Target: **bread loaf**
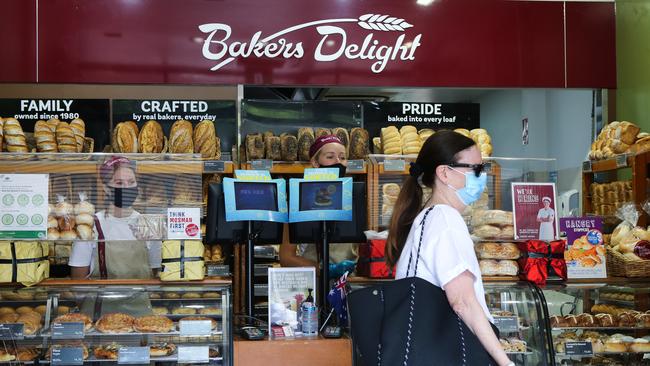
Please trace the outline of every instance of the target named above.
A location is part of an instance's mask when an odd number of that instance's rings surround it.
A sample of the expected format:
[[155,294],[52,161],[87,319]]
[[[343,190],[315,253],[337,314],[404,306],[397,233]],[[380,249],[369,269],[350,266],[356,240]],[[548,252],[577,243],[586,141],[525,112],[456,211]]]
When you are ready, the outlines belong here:
[[138,135],[137,126],[134,122],[130,121],[125,122],[121,122],[116,125],[113,132],[112,139],[113,139],[112,144],[113,152],[122,153],[138,153]]
[[76,142],[77,148],[77,152],[83,152],[83,150],[85,139],[85,124],[83,120],[79,118],[76,118],[71,121],[69,125],[72,130],[73,130]]
[[148,120],[143,126],[139,134],[138,139],[138,152],[143,153],[161,153],[163,149],[164,145],[164,136],[163,131],[161,125],[157,121],[153,120]]
[[215,152],[213,158],[213,159],[217,160],[221,159],[221,149],[220,138],[219,136],[215,136]]
[[264,131],[266,132],[262,133],[262,136],[264,143],[268,137],[273,137],[274,135],[275,134],[271,131]]
[[415,127],[408,125],[404,125],[400,130],[400,134],[402,142],[402,150],[403,154],[418,154],[422,144],[421,139]]
[[250,134],[246,136],[245,144],[246,146],[246,155],[248,161],[255,160],[264,159],[264,151],[265,153],[263,138],[261,134]]
[[298,159],[301,161],[306,161],[310,160],[309,154],[309,150],[315,139],[313,130],[310,128],[300,128],[298,131]]
[[477,244],[475,248],[478,256],[481,259],[509,259],[514,260],[519,258],[520,252],[517,246],[513,243],[503,243],[483,242]]
[[28,150],[24,133],[20,124],[16,119],[12,118],[8,118],[4,120],[3,127],[3,133],[6,149],[8,152],[17,153],[24,153],[28,152]]
[[435,131],[431,129],[421,129],[418,133],[420,137],[422,144],[432,135],[436,132]]
[[372,150],[374,154],[382,154],[383,150],[382,149],[381,141],[381,137],[374,137],[372,140],[373,149]]
[[650,150],[650,137],[643,137],[635,142],[635,144],[630,147],[629,152],[636,154],[644,152]]
[[195,126],[193,140],[195,153],[200,153],[203,159],[215,159],[217,150],[216,137],[216,132],[214,122],[210,120],[204,120]]
[[398,155],[402,154],[402,143],[401,136],[399,132],[395,126],[389,126],[381,129],[381,137],[382,149],[384,154],[393,155]]
[[77,147],[74,131],[70,127],[68,123],[64,122],[58,122],[56,129],[56,139],[59,152],[66,153],[74,153],[78,152]]
[[281,157],[283,161],[298,161],[298,141],[296,137],[292,135],[285,133],[280,136],[281,152]]
[[453,131],[463,135],[467,137],[470,137],[470,131],[466,129],[462,128],[453,129],[455,130]]
[[368,131],[362,128],[356,128],[351,129],[350,136],[349,159],[365,159],[369,153],[369,136]]
[[498,238],[501,233],[501,229],[498,227],[490,225],[482,225],[473,228],[473,232],[472,233],[477,236],[483,238]]
[[495,210],[476,210],[473,214],[471,223],[473,227],[477,227],[483,225],[489,225],[504,226],[513,225],[513,216],[512,212],[507,211]]
[[4,119],[0,117],[0,152],[4,151],[5,150],[4,143],[4,132],[3,134]]
[[332,129],[332,134],[338,137],[345,147],[346,151],[346,155],[350,155],[349,154],[350,136],[349,135],[347,129],[338,127],[340,128],[336,128]]
[[630,145],[634,144],[636,137],[640,130],[640,128],[631,122],[623,121],[617,127],[614,132],[614,136],[609,136],[615,139],[621,140],[624,143]]
[[320,138],[318,137],[325,136],[333,134],[332,133],[330,129],[322,128],[316,128],[314,135],[315,139]]
[[172,126],[170,133],[169,143],[170,153],[185,154],[194,152],[193,135],[193,130],[192,125],[189,121],[183,120],[177,120]]
[[281,146],[281,142],[279,137],[275,136],[267,136],[265,140],[265,154],[266,158],[275,161],[281,161],[282,159]]
[[58,152],[55,131],[51,128],[52,126],[45,121],[41,120],[36,122],[34,129],[34,136],[36,143],[38,152],[43,152],[54,153]]

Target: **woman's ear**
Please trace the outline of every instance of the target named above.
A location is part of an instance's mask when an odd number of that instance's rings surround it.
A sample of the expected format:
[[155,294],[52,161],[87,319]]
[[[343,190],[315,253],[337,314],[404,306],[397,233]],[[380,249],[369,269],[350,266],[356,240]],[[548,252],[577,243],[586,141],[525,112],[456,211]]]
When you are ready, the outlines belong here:
[[320,166],[320,165],[317,161],[315,157],[312,157],[310,160],[310,162],[313,168],[319,168]]
[[435,173],[437,178],[444,184],[448,184],[447,170],[445,165],[438,165],[440,166],[436,167]]

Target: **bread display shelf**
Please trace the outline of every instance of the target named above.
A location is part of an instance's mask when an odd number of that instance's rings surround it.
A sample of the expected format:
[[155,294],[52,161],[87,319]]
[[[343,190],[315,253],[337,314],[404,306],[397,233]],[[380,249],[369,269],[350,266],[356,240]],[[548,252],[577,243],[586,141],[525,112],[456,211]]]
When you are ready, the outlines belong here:
[[[153,336],[176,337],[180,337],[180,331],[176,330],[171,332],[139,332],[117,333],[104,333],[96,331],[93,327],[90,331],[84,333],[84,339],[88,337],[105,338],[109,338],[122,337],[120,338],[129,337]],[[222,336],[223,332],[220,328],[212,330],[211,335],[186,335],[182,336],[184,338],[194,339],[205,338],[215,336]],[[45,338],[50,338],[52,334],[48,331],[41,334],[40,337]],[[177,322],[174,326],[178,327]]]
[[554,327],[550,328],[554,331],[575,330],[617,330],[631,331],[644,330],[650,330],[650,327],[620,327],[616,326],[608,327],[598,327],[600,326],[586,327],[577,326],[575,327]]
[[[172,355],[164,357],[151,357],[150,360],[152,362],[174,362],[178,363],[178,359],[177,354]],[[98,359],[92,356],[84,360],[84,363],[117,363],[117,359]],[[210,357],[209,360],[211,362],[219,362],[223,361],[223,357]],[[50,364],[50,360],[40,360],[38,364]],[[20,362],[20,364],[34,364],[34,361],[26,362]],[[10,364],[16,364],[17,361],[4,362]],[[4,364],[1,361],[0,364]]]
[[555,355],[559,357],[575,357],[584,358],[591,357],[594,355],[634,355],[645,354],[648,352],[594,352],[593,355],[569,355],[565,353],[557,353],[556,351]]
[[[306,168],[313,168],[310,162],[293,162],[277,161],[273,161],[272,166],[270,172],[272,174],[303,174]],[[368,166],[367,161],[362,170],[348,171],[347,174],[358,175],[362,175],[367,173]],[[241,164],[241,170],[254,170],[252,162],[249,161]]]

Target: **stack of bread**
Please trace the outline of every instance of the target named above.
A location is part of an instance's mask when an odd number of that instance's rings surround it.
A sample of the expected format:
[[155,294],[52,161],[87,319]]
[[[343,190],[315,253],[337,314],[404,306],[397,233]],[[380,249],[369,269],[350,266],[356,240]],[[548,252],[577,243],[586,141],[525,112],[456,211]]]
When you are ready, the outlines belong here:
[[4,119],[0,118],[0,122],[2,133],[0,134],[2,137],[1,147],[0,151],[6,151],[12,153],[24,153],[29,152],[24,132],[19,122],[13,118]]
[[589,159],[594,160],[598,160],[611,158],[618,154],[629,153],[635,154],[650,150],[650,135],[646,132],[641,132],[639,127],[633,123],[625,121],[614,121],[605,126],[601,131],[597,138],[592,144],[589,154]]
[[476,244],[475,248],[482,274],[488,276],[517,276],[519,269],[516,261],[520,256],[521,254],[516,244],[512,243],[480,242]]
[[471,227],[471,234],[481,239],[487,239],[510,240],[514,239],[513,217],[512,212],[499,210],[472,210]]
[[340,127],[331,129],[303,127],[298,129],[297,136],[286,132],[276,136],[273,132],[269,131],[262,133],[247,134],[242,149],[246,156],[247,161],[266,159],[277,161],[285,161],[289,162],[298,161],[310,161],[309,150],[314,141],[320,136],[331,135],[337,136],[341,141],[345,147],[348,159],[364,159],[368,154],[368,134],[366,130],[361,128],[353,128],[349,131],[345,128]]
[[633,200],[632,181],[613,181],[615,182],[601,184],[597,183],[593,183],[590,185],[590,189],[593,213],[598,216],[610,216],[615,214],[617,209],[618,209],[625,203]]
[[429,137],[435,133],[432,129],[422,129],[418,131],[413,125],[404,125],[399,130],[394,126],[388,126],[381,129],[381,136],[373,138],[373,151],[378,154],[395,155],[417,155],[423,144]]
[[222,254],[222,249],[221,245],[217,244],[213,244],[215,245],[205,245],[204,252],[204,261],[206,262],[223,263],[225,259]]
[[48,215],[48,240],[73,240],[77,239],[86,240],[92,240],[94,235],[93,232],[95,208],[93,204],[87,201],[85,193],[79,193],[79,203],[74,205],[66,201],[66,197],[58,195],[56,205],[50,205],[50,211]]
[[460,128],[454,130],[454,131],[472,139],[475,141],[481,152],[482,157],[487,157],[491,156],[492,150],[491,139],[486,130],[480,128],[469,130]]
[[[399,194],[401,190],[401,186],[396,183],[385,183],[381,185],[382,190],[381,205],[380,222],[386,225],[389,223],[392,215],[395,204],[397,201]],[[431,189],[427,187],[422,187],[423,193],[423,202],[426,202],[429,198],[431,194]]]
[[634,261],[643,260],[650,260],[650,232],[644,228],[639,226],[633,226],[626,221],[624,221],[616,227],[612,234],[610,242],[611,250],[621,253],[626,260]]

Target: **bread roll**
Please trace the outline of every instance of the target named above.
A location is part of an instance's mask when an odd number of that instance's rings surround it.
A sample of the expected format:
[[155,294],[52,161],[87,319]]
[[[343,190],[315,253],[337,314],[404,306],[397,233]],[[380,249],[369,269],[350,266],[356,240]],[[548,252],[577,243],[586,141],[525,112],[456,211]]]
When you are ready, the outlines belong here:
[[57,222],[58,220],[58,227],[60,231],[66,231],[73,230],[76,224],[76,222],[73,216],[70,216],[66,215],[64,216],[58,217]]
[[64,153],[74,153],[78,152],[77,145],[74,132],[67,122],[58,122],[56,129],[56,139],[58,147],[58,151]]
[[369,153],[369,136],[368,131],[362,128],[352,128],[350,134],[349,159],[365,159]]
[[54,153],[58,151],[57,143],[56,140],[55,129],[52,129],[52,125],[43,120],[40,120],[36,122],[34,129],[34,136],[36,143],[38,152],[43,152]]
[[93,239],[93,231],[90,225],[81,224],[76,226],[76,231],[78,235],[79,238],[83,240],[89,240]]
[[275,136],[268,136],[265,141],[265,153],[266,159],[277,161],[281,161],[282,159],[281,146],[281,142],[279,137]]
[[250,161],[255,160],[264,159],[265,154],[265,148],[262,135],[260,134],[250,134],[246,136],[245,144],[246,150],[246,159]]
[[60,232],[60,239],[63,240],[74,240],[78,238],[77,233],[73,230],[67,230],[69,231],[64,231]]
[[401,136],[399,132],[395,126],[389,126],[381,129],[381,137],[382,149],[384,154],[393,155],[398,155],[402,154],[402,143]]
[[479,263],[480,270],[482,275],[487,276],[493,276],[498,274],[499,265],[498,267],[498,262],[499,261],[487,259],[489,260],[480,260]]
[[320,138],[318,137],[325,136],[333,134],[332,133],[330,129],[322,128],[316,128],[314,135],[315,139]]
[[339,128],[336,128],[332,129],[332,134],[338,137],[345,147],[346,151],[346,156],[349,155],[350,137],[348,133],[347,129],[338,127]]
[[73,130],[76,142],[77,148],[77,152],[82,152],[83,150],[85,139],[85,124],[83,120],[79,118],[76,118],[71,121],[69,125],[72,130]]
[[382,193],[389,196],[396,197],[399,195],[401,188],[398,184],[394,183],[387,183],[382,185]]
[[150,120],[145,123],[140,132],[138,138],[138,152],[143,153],[161,153],[163,149],[164,145],[164,136],[163,131],[161,126],[156,120]]
[[309,154],[309,150],[311,146],[314,142],[315,138],[313,130],[310,128],[300,128],[298,131],[298,159],[301,161],[309,161],[310,159]]
[[519,272],[519,268],[516,261],[510,260],[500,260],[498,264],[497,270],[497,274],[499,275],[506,276],[517,276],[518,272]]
[[172,126],[170,133],[169,144],[170,149],[170,153],[194,153],[193,134],[193,130],[192,125],[189,121],[183,120],[177,120]]
[[436,132],[435,131],[431,129],[421,129],[418,133],[422,142],[422,144],[432,135]]
[[296,137],[292,135],[284,133],[280,136],[281,152],[281,159],[284,161],[294,161],[298,160],[298,141]]
[[84,213],[77,215],[75,218],[77,225],[87,225],[92,226],[94,223],[94,219],[92,215],[85,213]]
[[497,238],[501,233],[501,229],[498,227],[490,225],[480,225],[482,226],[474,227],[473,232],[473,234],[479,237],[484,238]]
[[24,133],[20,124],[16,119],[12,118],[4,119],[3,128],[3,136],[6,149],[8,152],[17,153],[24,153],[28,152],[28,150]]
[[60,234],[57,228],[48,228],[47,239],[50,240],[59,240],[60,238]]
[[113,152],[122,153],[138,153],[138,135],[137,126],[133,121],[129,121],[118,123],[115,127],[112,138],[113,138],[112,144]]
[[196,125],[193,138],[194,146],[194,152],[201,154],[202,158],[207,159],[214,159],[217,154],[216,132],[214,122],[210,120],[204,120]]
[[512,260],[520,258],[520,252],[517,246],[513,243],[499,243],[485,242],[483,243],[478,243],[476,246],[476,251],[479,258],[484,259],[508,259]]

